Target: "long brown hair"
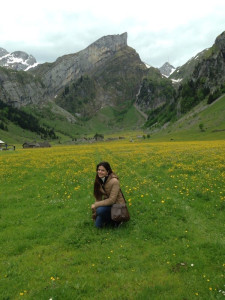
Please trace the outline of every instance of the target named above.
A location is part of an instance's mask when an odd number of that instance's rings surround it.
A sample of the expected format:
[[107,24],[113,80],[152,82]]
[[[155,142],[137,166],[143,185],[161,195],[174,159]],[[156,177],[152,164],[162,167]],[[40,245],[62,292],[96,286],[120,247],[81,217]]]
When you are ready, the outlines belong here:
[[96,199],[98,199],[102,196],[102,192],[100,190],[101,184],[102,182],[97,173],[99,166],[103,166],[107,171],[109,176],[112,172],[113,172],[109,163],[104,161],[102,162],[100,162],[96,167],[96,175],[94,185],[94,195]]

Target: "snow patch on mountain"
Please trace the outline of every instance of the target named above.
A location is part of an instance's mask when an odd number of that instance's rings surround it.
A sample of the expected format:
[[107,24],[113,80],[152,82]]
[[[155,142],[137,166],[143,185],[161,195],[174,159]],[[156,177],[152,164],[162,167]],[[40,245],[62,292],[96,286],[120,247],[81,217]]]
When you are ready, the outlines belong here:
[[159,68],[160,71],[162,75],[168,78],[168,77],[177,69],[170,64],[171,63],[166,62],[163,66]]
[[144,63],[147,68],[151,68],[151,65],[147,64],[148,63]]
[[5,67],[10,69],[27,71],[28,70],[37,66],[39,64],[35,61],[37,60],[31,55],[29,55],[25,52],[21,51],[17,51],[10,53],[6,50],[4,48],[0,48],[0,65],[1,67]]
[[184,79],[180,78],[178,79],[171,79],[172,81],[172,83],[178,83],[182,81]]

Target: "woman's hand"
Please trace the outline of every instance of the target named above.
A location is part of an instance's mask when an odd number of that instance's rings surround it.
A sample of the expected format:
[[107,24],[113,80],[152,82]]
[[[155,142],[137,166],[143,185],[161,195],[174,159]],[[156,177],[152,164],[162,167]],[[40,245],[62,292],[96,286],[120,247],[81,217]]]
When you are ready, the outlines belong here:
[[96,209],[95,204],[92,204],[91,207],[92,211],[95,211]]

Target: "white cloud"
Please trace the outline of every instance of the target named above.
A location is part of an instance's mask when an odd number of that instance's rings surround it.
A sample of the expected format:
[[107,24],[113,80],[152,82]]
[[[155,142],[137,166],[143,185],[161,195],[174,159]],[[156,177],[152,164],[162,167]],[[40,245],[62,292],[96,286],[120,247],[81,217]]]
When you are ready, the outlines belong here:
[[0,46],[11,52],[21,50],[34,55],[38,62],[52,61],[65,54],[78,52],[102,36],[110,34],[120,34],[128,31],[128,45],[134,48],[139,54],[143,61],[159,68],[167,59],[175,66],[181,65],[194,55],[206,48],[212,46],[216,36],[225,30],[225,2],[221,0],[202,0],[196,1],[160,0],[152,2],[148,0],[130,1],[115,0],[111,3],[100,0],[73,1],[68,0],[44,1],[13,0],[1,2],[0,34]]

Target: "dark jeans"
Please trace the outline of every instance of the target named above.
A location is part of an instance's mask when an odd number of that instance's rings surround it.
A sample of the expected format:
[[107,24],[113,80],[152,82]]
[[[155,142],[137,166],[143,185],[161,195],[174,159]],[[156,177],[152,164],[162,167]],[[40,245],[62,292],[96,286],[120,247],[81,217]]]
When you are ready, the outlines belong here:
[[101,206],[96,209],[96,214],[97,216],[95,221],[95,225],[97,228],[101,228],[105,225],[107,224],[111,224],[111,206]]

